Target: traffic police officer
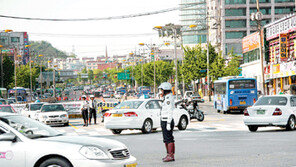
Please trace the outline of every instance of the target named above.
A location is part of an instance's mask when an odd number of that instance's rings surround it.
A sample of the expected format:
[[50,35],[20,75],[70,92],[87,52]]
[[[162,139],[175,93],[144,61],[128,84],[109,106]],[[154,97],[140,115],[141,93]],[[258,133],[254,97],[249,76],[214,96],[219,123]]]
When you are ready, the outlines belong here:
[[82,126],[88,126],[88,111],[89,105],[87,99],[86,101],[86,97],[84,94],[82,97],[82,108],[81,108],[83,120],[84,120],[84,125]]
[[90,99],[88,103],[89,103],[89,125],[91,125],[91,123],[92,115],[94,118],[94,124],[96,124],[97,113],[96,112],[97,103],[95,99],[94,95],[90,95]]
[[159,86],[160,92],[161,90],[160,97],[162,98],[163,104],[162,102],[161,117],[161,125],[163,137],[163,141],[164,141],[167,152],[167,156],[161,160],[164,162],[174,161],[175,148],[173,132],[174,124],[173,116],[174,104],[174,98],[171,91],[172,87],[170,83],[166,82],[164,82]]

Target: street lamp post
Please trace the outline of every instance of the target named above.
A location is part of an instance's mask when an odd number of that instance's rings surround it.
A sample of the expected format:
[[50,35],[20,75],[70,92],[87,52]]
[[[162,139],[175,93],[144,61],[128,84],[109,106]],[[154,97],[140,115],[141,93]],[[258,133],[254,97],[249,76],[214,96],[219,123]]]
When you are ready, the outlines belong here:
[[1,63],[1,87],[4,88],[4,78],[3,65],[3,60],[2,49],[3,45],[0,45],[0,49]]
[[[42,60],[40,60],[40,97],[42,97],[42,87],[43,83],[42,85],[43,80],[42,69]],[[42,55],[37,56],[40,57],[40,58],[44,56]]]
[[[31,62],[31,55],[29,50],[29,61],[30,75],[30,91],[31,97],[30,97],[32,101],[32,72],[31,67],[32,69]],[[31,45],[27,45],[24,47],[28,48],[32,46]]]

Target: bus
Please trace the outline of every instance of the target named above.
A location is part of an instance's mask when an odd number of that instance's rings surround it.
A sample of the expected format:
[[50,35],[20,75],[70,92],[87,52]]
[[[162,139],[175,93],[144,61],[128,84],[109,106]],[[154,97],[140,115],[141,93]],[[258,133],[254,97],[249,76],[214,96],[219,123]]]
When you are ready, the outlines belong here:
[[218,112],[223,112],[224,114],[228,113],[232,111],[242,111],[248,107],[253,105],[257,100],[257,84],[256,79],[250,78],[239,78],[235,77],[229,78],[226,77],[221,79],[214,82],[214,107],[217,111]]
[[15,87],[17,88],[9,89],[8,93],[10,98],[12,97],[15,98],[15,94],[17,97],[21,97],[22,101],[26,100],[26,94],[27,96],[26,90],[22,87]]

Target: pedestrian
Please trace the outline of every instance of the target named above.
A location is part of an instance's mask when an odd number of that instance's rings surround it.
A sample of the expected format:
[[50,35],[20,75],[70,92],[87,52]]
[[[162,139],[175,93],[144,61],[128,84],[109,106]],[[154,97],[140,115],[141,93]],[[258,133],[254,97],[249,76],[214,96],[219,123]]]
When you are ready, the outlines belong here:
[[161,160],[163,160],[163,162],[166,162],[175,161],[174,157],[175,151],[175,146],[173,132],[174,125],[173,114],[174,107],[175,103],[174,102],[174,98],[172,92],[172,87],[170,83],[166,82],[163,82],[159,87],[160,91],[160,96],[162,100],[161,119],[161,125],[163,137],[163,141],[165,144],[166,149],[167,153],[167,156]]
[[97,113],[96,109],[97,105],[97,103],[95,99],[94,95],[90,95],[90,99],[88,103],[89,103],[89,125],[91,125],[91,120],[93,116],[94,118],[94,124],[96,124]]
[[82,108],[81,109],[82,113],[82,117],[84,121],[84,125],[82,126],[88,126],[88,111],[89,105],[87,99],[86,101],[86,97],[84,94],[82,97]]

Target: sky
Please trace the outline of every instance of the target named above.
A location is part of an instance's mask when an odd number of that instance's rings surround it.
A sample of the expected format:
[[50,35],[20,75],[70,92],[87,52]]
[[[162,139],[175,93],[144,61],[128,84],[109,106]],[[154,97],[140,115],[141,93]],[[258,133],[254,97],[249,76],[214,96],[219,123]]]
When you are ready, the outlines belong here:
[[[164,13],[156,15],[117,20],[98,21],[78,22],[60,22],[38,21],[21,20],[4,18],[0,18],[0,30],[11,29],[16,32],[28,32],[29,36],[29,40],[38,41],[44,40],[49,42],[55,47],[68,53],[72,52],[74,45],[75,54],[81,57],[95,57],[101,55],[105,55],[105,48],[108,47],[108,55],[118,55],[127,54],[139,48],[138,43],[159,43],[159,39],[157,33],[153,28],[154,26],[163,25],[170,23],[176,24],[180,23],[179,11],[171,11],[173,12]],[[133,14],[155,11],[179,6],[181,0],[0,0],[0,15],[7,15],[25,17],[52,18],[60,19],[71,18],[95,18]],[[41,34],[54,34],[97,35],[96,37],[67,36],[39,35]],[[129,36],[111,37],[115,34],[152,34],[133,37]],[[105,35],[103,38],[101,35]]]

